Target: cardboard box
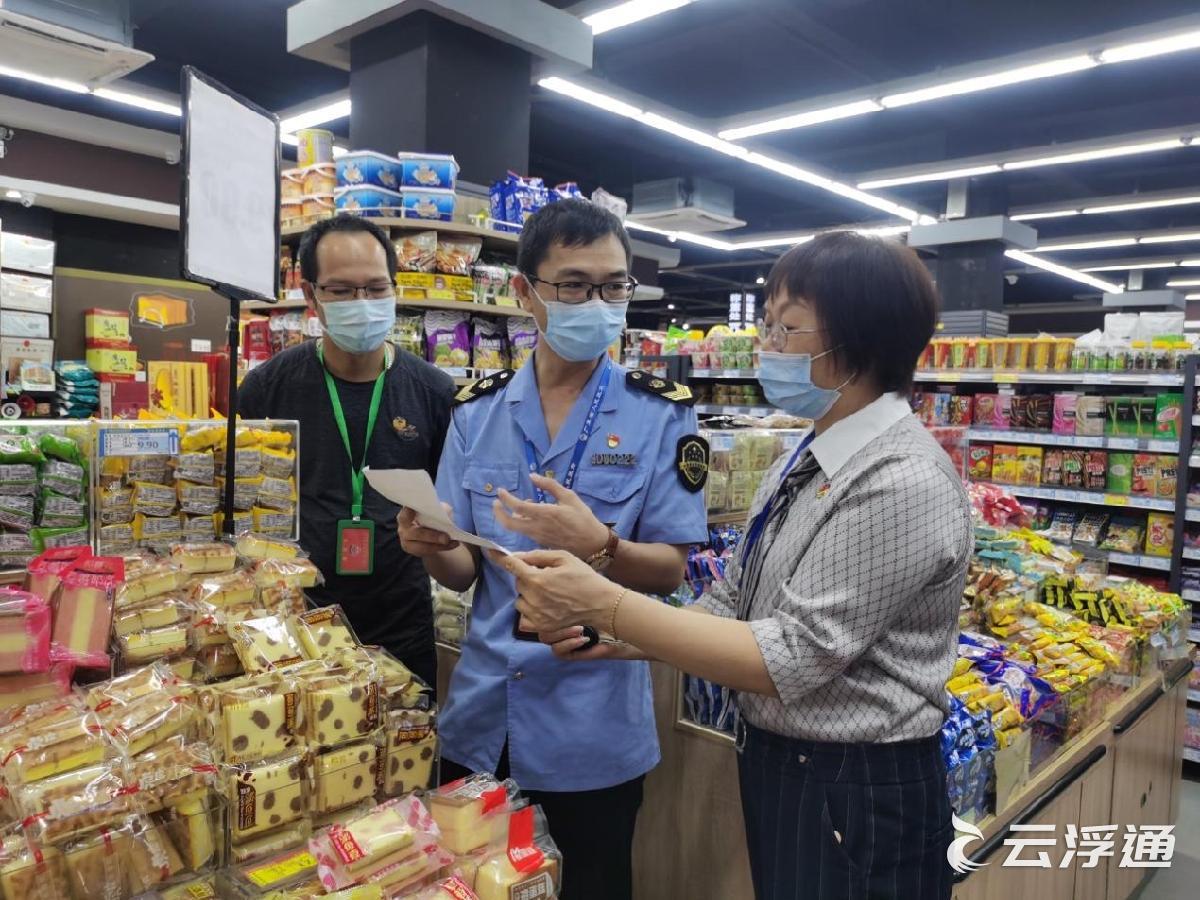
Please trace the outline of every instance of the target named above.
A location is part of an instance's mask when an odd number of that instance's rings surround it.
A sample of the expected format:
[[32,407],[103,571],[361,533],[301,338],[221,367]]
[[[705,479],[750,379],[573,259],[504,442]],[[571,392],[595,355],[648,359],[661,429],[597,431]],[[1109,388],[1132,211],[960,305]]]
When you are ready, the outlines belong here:
[[100,386],[100,417],[107,419],[117,418],[128,419],[137,419],[141,410],[149,410],[149,396],[148,383],[133,380],[118,382],[102,382]]
[[997,749],[994,753],[995,781],[995,806],[997,813],[1002,813],[1010,803],[1014,795],[1020,791],[1029,780],[1032,736],[1028,729],[1020,728],[1007,747]]
[[149,408],[155,414],[168,417],[206,418],[209,410],[208,364],[167,361],[148,361],[147,366],[147,380],[149,388]]
[[49,339],[50,335],[50,316],[43,313],[4,309],[0,313],[0,334],[12,337]]
[[112,310],[96,308],[92,308],[85,311],[85,338],[93,340],[111,340],[129,343],[130,339],[129,319],[129,311]]
[[9,380],[15,382],[18,377],[21,360],[29,360],[52,366],[54,359],[54,341],[47,339],[8,337],[0,337],[0,364]]
[[5,231],[0,234],[0,265],[7,269],[13,269],[45,275],[52,275],[54,267],[55,243],[51,240],[40,239],[21,234]]
[[136,349],[130,348],[120,349],[105,347],[88,347],[85,356],[87,365],[95,372],[104,374],[125,375],[132,375],[138,371],[138,359]]
[[52,300],[53,292],[51,279],[37,276],[5,272],[0,274],[0,308],[50,314],[52,310]]

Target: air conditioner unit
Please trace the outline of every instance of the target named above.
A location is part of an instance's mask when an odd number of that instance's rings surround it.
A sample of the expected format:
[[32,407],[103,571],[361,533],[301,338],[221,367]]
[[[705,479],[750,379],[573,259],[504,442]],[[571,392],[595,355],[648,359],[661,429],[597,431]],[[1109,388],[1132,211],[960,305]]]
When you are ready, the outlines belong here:
[[731,187],[700,178],[674,178],[634,184],[632,211],[627,217],[635,223],[665,230],[698,233],[725,231],[745,226],[745,222],[733,216],[734,199]]
[[153,55],[116,42],[97,37],[78,30],[0,8],[0,65],[47,78],[61,79],[94,87],[105,84],[135,71],[153,60]]

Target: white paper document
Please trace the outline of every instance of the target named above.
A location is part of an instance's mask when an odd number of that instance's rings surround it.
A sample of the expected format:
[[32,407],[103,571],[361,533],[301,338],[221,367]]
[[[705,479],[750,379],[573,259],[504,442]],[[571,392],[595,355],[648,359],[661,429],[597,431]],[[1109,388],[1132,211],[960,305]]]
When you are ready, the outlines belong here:
[[453,540],[509,554],[509,550],[494,542],[477,536],[458,528],[442,506],[430,477],[425,470],[386,469],[374,470],[367,468],[365,472],[368,483],[377,491],[392,502],[414,511],[421,526],[446,533]]

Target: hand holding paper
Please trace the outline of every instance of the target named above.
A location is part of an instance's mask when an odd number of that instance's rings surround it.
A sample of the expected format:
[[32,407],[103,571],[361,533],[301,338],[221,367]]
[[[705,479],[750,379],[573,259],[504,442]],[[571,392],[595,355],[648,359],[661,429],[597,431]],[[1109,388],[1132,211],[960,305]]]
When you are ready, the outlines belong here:
[[416,513],[418,523],[423,527],[445,533],[453,540],[508,554],[508,550],[492,541],[476,536],[457,527],[439,501],[433,483],[426,471],[397,469],[375,470],[367,468],[365,472],[368,483],[387,499]]

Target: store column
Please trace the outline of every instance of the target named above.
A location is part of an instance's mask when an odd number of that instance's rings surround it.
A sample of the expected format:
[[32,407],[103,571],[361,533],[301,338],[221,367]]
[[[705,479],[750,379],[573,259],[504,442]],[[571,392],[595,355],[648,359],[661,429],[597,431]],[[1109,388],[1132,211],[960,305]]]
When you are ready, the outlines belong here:
[[932,266],[944,310],[979,310],[1003,312],[1005,253],[1010,248],[1029,250],[1037,245],[1037,233],[1033,228],[1000,215],[973,218],[961,218],[929,225],[917,225],[912,228],[908,242],[910,247],[936,249],[938,255]]
[[357,149],[370,149],[389,154],[406,151],[455,154],[464,180],[487,184],[508,170],[528,171],[531,93],[537,67],[545,61],[553,64],[555,72],[577,72],[591,67],[592,31],[576,17],[536,0],[510,0],[503,4],[449,0],[368,0],[350,5],[341,0],[303,0],[288,10],[289,51],[350,70],[351,111],[350,142]]

